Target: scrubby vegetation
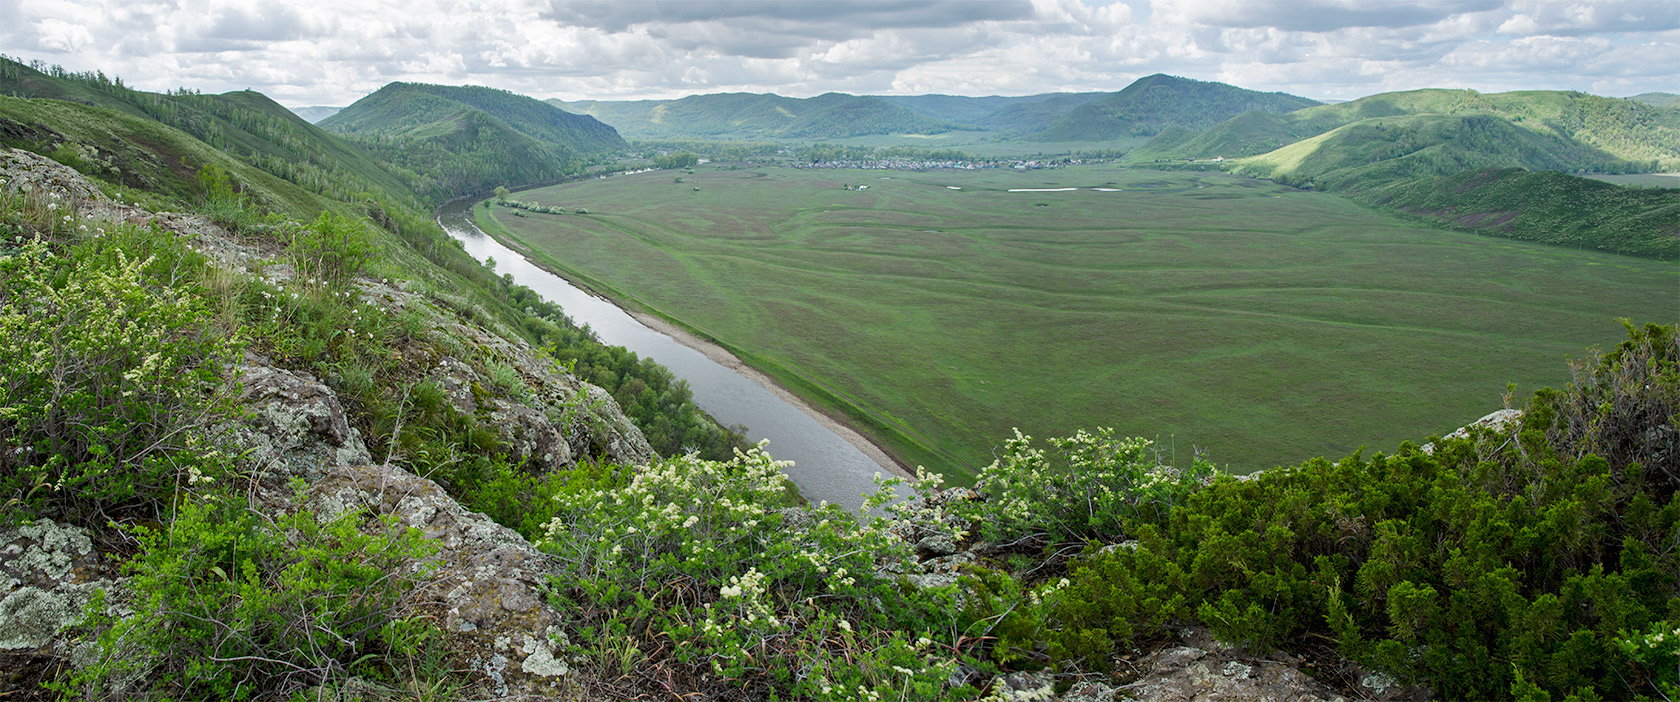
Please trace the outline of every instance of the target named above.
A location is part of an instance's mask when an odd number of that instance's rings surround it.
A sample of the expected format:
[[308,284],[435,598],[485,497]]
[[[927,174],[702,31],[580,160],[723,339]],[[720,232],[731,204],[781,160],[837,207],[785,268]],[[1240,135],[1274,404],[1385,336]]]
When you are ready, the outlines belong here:
[[[1194,624],[1255,650],[1287,649],[1320,662],[1328,679],[1349,662],[1363,663],[1452,699],[1664,699],[1676,690],[1680,626],[1680,430],[1680,350],[1673,326],[1647,325],[1611,352],[1573,362],[1576,380],[1563,390],[1542,390],[1526,403],[1520,420],[1382,454],[1313,461],[1240,479],[1165,466],[1148,442],[1099,431],[1041,443],[1019,435],[980,477],[978,499],[908,504],[861,522],[828,508],[807,514],[773,509],[779,475],[769,457],[753,451],[727,463],[683,459],[563,497],[543,543],[567,565],[555,602],[573,616],[572,651],[628,691],[662,683],[718,696],[831,699],[969,699],[993,688],[992,674],[1019,669],[1125,677],[1115,657],[1167,637],[1167,627]],[[929,527],[986,555],[950,585],[895,585],[908,567],[907,526]],[[919,487],[928,495],[939,483],[930,476]]]

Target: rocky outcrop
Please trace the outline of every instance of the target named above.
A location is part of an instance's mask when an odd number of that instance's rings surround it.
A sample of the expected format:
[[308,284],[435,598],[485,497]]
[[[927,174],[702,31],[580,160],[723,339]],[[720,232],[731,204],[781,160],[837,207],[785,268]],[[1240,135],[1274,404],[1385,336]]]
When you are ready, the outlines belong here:
[[[437,619],[451,639],[450,649],[465,652],[466,662],[496,699],[561,699],[577,692],[563,650],[553,640],[562,636],[559,615],[545,603],[543,588],[553,570],[550,558],[513,531],[462,507],[436,483],[389,465],[335,467],[312,484],[305,497],[305,506],[323,519],[331,519],[354,509],[395,517],[399,526],[416,528],[439,546],[433,579],[422,587],[422,608]],[[279,510],[290,505],[291,496],[277,492],[267,496]]]
[[[418,529],[439,545],[430,574],[417,593],[419,606],[439,622],[486,697],[497,699],[578,699],[565,655],[558,614],[546,604],[543,589],[553,569],[550,559],[517,533],[461,506],[436,483],[389,463],[378,463],[338,393],[319,377],[250,352],[230,373],[242,414],[218,429],[238,450],[257,479],[249,491],[254,507],[274,514],[298,509],[296,484],[304,485],[304,506],[326,520],[357,508]],[[477,306],[442,293],[422,293],[409,284],[364,278],[354,281],[354,294],[396,318],[416,320],[414,339],[397,349],[405,376],[437,383],[455,410],[497,430],[515,459],[538,471],[567,468],[582,457],[601,458],[623,465],[645,465],[657,456],[607,392],[583,382],[545,358]],[[106,590],[112,603],[127,597],[114,565],[97,550],[86,529],[43,521],[0,531],[0,655],[13,664],[27,657],[45,670],[72,658],[63,629],[81,620],[84,607],[97,589]],[[35,194],[96,236],[100,225],[115,221],[152,224],[176,233],[219,266],[278,284],[298,275],[274,242],[242,240],[202,216],[150,212],[106,198],[73,170],[30,152],[0,149],[0,188]]]

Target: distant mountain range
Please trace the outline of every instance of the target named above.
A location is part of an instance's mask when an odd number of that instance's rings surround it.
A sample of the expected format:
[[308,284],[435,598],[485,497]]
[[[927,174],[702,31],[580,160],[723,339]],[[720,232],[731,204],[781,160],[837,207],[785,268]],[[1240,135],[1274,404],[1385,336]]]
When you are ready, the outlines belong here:
[[310,107],[291,108],[293,112],[306,121],[316,123],[339,112],[344,107],[332,106],[308,106]]
[[[61,154],[119,174],[125,184],[186,197],[192,195],[182,165],[221,161],[148,132],[152,121],[173,127],[257,170],[228,167],[269,208],[308,214],[306,192],[344,202],[366,192],[384,193],[402,206],[567,177],[627,147],[612,121],[637,138],[762,139],[822,140],[874,134],[933,134],[952,129],[975,129],[1037,141],[1134,142],[1143,134],[1155,135],[1124,158],[1130,164],[1216,169],[1334,192],[1395,213],[1486,233],[1663,258],[1680,258],[1680,192],[1620,188],[1563,174],[1680,171],[1680,107],[1670,93],[1648,93],[1624,100],[1556,90],[1484,94],[1467,90],[1422,90],[1386,93],[1335,104],[1168,76],[1150,76],[1117,93],[1053,93],[1016,97],[825,95],[804,99],[758,94],[697,95],[678,100],[547,102],[491,88],[394,83],[314,123],[258,93],[142,93],[100,74],[43,73],[17,62],[0,60],[0,95],[51,100],[15,104],[12,119],[0,109],[0,138],[52,151],[64,144],[82,144],[88,152]],[[61,116],[68,104],[83,107],[82,118]]]
[[1650,92],[1632,96],[1627,99],[1645,104],[1661,107],[1669,107],[1680,108],[1680,95],[1672,93],[1660,92]]
[[801,99],[770,94],[726,93],[691,96],[674,100],[548,102],[561,109],[588,115],[612,125],[629,138],[646,139],[690,138],[759,139],[826,139],[883,134],[935,134],[962,128],[959,124],[879,98],[832,93]]
[[1315,101],[1281,93],[1261,93],[1227,85],[1156,74],[1143,78],[1118,93],[1048,93],[1018,97],[996,96],[974,97],[943,95],[895,96],[860,96],[832,93],[805,99],[768,94],[735,93],[696,95],[674,100],[548,102],[563,109],[593,116],[635,139],[710,138],[745,139],[834,139],[883,134],[936,134],[953,131],[986,131],[1047,141],[1104,141],[1153,135],[1167,128],[1205,129],[1246,111],[1283,112],[1321,104]]

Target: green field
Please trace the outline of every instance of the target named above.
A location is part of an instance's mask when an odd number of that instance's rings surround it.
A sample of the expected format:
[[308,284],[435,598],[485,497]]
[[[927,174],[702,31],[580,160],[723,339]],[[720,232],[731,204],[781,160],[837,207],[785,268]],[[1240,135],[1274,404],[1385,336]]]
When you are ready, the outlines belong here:
[[[1234,176],[1092,166],[1032,172],[903,172],[771,169],[668,171],[582,182],[520,193],[518,200],[588,209],[590,215],[509,215],[512,210],[475,208],[484,227],[537,247],[549,264],[629,304],[638,304],[716,339],[825,408],[842,412],[905,461],[956,474],[984,466],[1013,426],[1042,437],[1098,424],[1153,437],[1183,460],[1195,445],[1237,472],[1347,453],[1362,443],[1389,451],[1401,440],[1446,432],[1499,407],[1507,381],[1526,389],[1566,382],[1563,357],[1624,336],[1614,318],[1673,322],[1680,313],[1680,268],[1668,263],[1430,229],[1372,212],[1339,197]],[[1082,188],[1072,192],[1006,192],[1011,188]]]

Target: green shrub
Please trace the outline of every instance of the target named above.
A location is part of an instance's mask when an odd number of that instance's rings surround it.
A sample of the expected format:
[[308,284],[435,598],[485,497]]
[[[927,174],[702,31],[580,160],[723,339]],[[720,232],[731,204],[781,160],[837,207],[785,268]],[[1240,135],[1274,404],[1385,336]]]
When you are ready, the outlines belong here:
[[[958,667],[959,606],[951,589],[920,590],[904,587],[882,567],[904,568],[909,546],[891,534],[886,516],[862,518],[832,505],[813,510],[777,511],[787,480],[778,463],[756,448],[723,463],[689,455],[665,459],[639,472],[558,496],[558,508],[541,545],[562,564],[553,601],[570,618],[573,649],[607,679],[633,675],[647,681],[673,679],[699,692],[752,691],[754,695],[823,700],[890,699],[967,699],[977,691],[948,680]],[[871,511],[892,498],[890,484],[871,501]]]
[[183,500],[174,521],[165,527],[133,529],[143,551],[125,566],[135,597],[132,614],[112,619],[96,601],[86,625],[98,635],[89,665],[57,686],[64,695],[90,699],[154,697],[181,699],[285,699],[298,691],[355,676],[388,680],[400,677],[410,661],[442,634],[413,614],[412,586],[427,573],[419,564],[436,550],[416,529],[395,527],[394,518],[377,519],[355,510],[324,523],[305,508],[271,521],[254,513],[242,499],[215,493]]
[[1211,465],[1197,457],[1189,470],[1178,470],[1160,463],[1148,439],[1118,437],[1112,429],[1100,428],[1094,434],[1083,430],[1070,437],[1049,439],[1050,449],[1034,448],[1031,437],[1019,433],[1005,442],[1002,456],[980,473],[975,487],[986,499],[964,503],[960,515],[974,521],[985,539],[997,542],[1016,542],[1024,539],[1047,543],[1119,537],[1129,521],[1162,515],[1214,471]]
[[343,287],[362,271],[374,250],[364,222],[348,218],[325,209],[311,225],[294,231],[289,250],[300,273],[308,278],[322,281],[331,287]]
[[[1046,611],[1022,616],[1045,621],[1045,649],[1058,664],[1102,668],[1115,647],[1157,634],[1166,622],[1200,623],[1224,641],[1301,650],[1332,640],[1346,657],[1432,687],[1438,696],[1455,699],[1563,696],[1622,698],[1664,693],[1675,667],[1664,634],[1680,616],[1680,505],[1669,472],[1677,455],[1669,448],[1680,384],[1673,326],[1629,327],[1629,342],[1577,365],[1576,382],[1562,391],[1541,390],[1525,407],[1520,424],[1435,442],[1429,453],[1407,443],[1394,455],[1351,456],[1332,464],[1321,459],[1257,474],[1248,480],[1220,478],[1164,510],[1139,510],[1119,520],[1135,542],[1088,555],[1076,562]],[[1039,490],[1014,513],[1031,528],[1048,529],[1045,518],[1026,520],[1071,491]],[[1045,464],[1024,446],[1011,450],[1021,465]]]
[[156,503],[209,446],[203,428],[230,414],[223,371],[236,360],[241,345],[237,337],[214,327],[212,317],[191,282],[202,273],[203,260],[166,235],[125,226],[59,253],[37,238],[16,254],[0,258],[0,483],[8,497],[38,507],[51,506],[69,512],[101,511],[133,502]]

